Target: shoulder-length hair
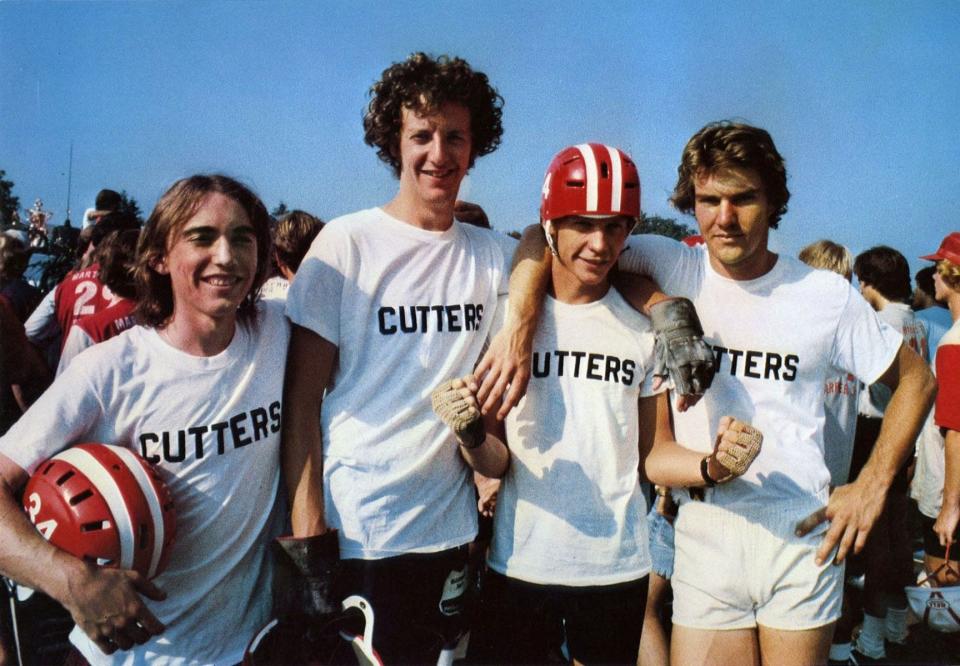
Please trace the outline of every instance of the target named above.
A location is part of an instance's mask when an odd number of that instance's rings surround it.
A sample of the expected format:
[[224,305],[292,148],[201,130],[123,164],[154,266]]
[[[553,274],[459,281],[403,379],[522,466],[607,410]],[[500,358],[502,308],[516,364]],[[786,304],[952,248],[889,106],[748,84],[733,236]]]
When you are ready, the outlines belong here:
[[246,213],[254,229],[257,242],[257,267],[252,287],[239,306],[238,319],[242,322],[254,321],[260,289],[269,271],[271,246],[270,229],[270,217],[264,204],[248,187],[229,176],[215,175],[196,175],[176,181],[160,199],[147,221],[139,239],[134,276],[136,282],[138,303],[136,313],[139,322],[152,327],[163,327],[173,314],[174,302],[170,276],[157,272],[156,267],[165,256],[180,231],[195,214],[207,196],[217,192],[236,201]]

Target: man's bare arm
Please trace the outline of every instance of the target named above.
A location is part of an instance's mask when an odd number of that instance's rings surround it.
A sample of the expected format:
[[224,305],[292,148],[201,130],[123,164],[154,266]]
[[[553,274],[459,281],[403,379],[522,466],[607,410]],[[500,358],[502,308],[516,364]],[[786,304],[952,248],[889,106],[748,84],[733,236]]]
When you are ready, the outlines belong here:
[[495,414],[501,421],[524,395],[531,371],[531,353],[534,334],[549,281],[550,267],[550,253],[539,225],[531,225],[525,229],[514,255],[509,288],[509,306],[502,329],[491,339],[489,347],[473,373],[481,382],[477,397],[484,414],[493,411],[495,406],[501,403]]
[[499,478],[505,473],[509,462],[509,454],[505,442],[504,423],[491,412],[482,415],[476,394],[480,385],[472,374],[444,382],[431,392],[431,401],[434,412],[451,430],[462,457],[472,470],[487,478]]
[[[748,424],[729,416],[721,418],[711,454],[706,456],[701,452],[692,450],[675,441],[666,394],[662,393],[657,396],[642,398],[639,405],[641,430],[640,448],[645,478],[655,484],[674,488],[689,487],[701,487],[731,480],[745,472],[759,452],[763,436]],[[656,423],[651,436],[649,423]],[[704,470],[709,481],[703,475]]]
[[[673,378],[675,391],[677,395],[676,410],[682,413],[697,403],[711,383],[715,369],[712,354],[702,339],[702,330],[692,304],[688,300],[670,298],[650,277],[618,270],[612,277],[612,283],[633,308],[651,318],[657,336],[655,377],[653,388],[657,390],[669,375]],[[666,338],[677,338],[673,343]]]
[[79,627],[107,654],[142,643],[165,629],[144,603],[140,595],[156,600],[165,599],[165,594],[136,571],[114,568],[102,568],[78,558],[52,545],[41,537],[15,499],[17,493],[28,481],[27,473],[7,457],[0,454],[0,538],[0,573],[22,584],[42,591],[62,604]]
[[880,380],[894,391],[886,411],[878,438],[867,462],[854,482],[837,488],[831,495],[828,505],[800,522],[797,527],[797,534],[802,536],[824,521],[830,521],[831,525],[816,556],[817,563],[822,564],[834,548],[839,546],[835,561],[842,562],[852,547],[854,554],[861,551],[872,528],[882,511],[888,491],[897,472],[906,459],[936,395],[936,381],[928,367],[917,354],[906,345],[902,343],[897,356]]
[[620,270],[611,273],[611,281],[614,286],[633,308],[649,316],[651,307],[670,298],[668,297],[650,277]]
[[[502,396],[502,404],[496,415],[502,420],[524,394],[530,375],[531,348],[541,306],[547,290],[552,260],[542,227],[532,224],[524,232],[514,258],[514,267],[510,278],[508,311],[503,329],[492,339],[489,348],[474,373],[483,381],[478,396],[485,414]],[[681,397],[677,403],[681,412],[693,405],[710,385],[715,369],[712,352],[702,339],[703,332],[691,303],[685,299],[671,299],[649,278],[626,278],[623,283],[628,289],[631,303],[652,319],[657,337],[657,374],[664,377],[669,373]]]
[[945,447],[944,484],[942,506],[933,528],[939,539],[941,545],[945,547],[952,543],[953,536],[957,530],[957,526],[960,521],[960,431],[947,429],[945,439]]
[[318,535],[328,531],[324,515],[323,458],[320,425],[320,413],[324,391],[329,385],[338,358],[338,347],[309,329],[293,324],[287,362],[284,392],[282,428],[282,468],[291,504],[291,519],[294,537],[304,537]]

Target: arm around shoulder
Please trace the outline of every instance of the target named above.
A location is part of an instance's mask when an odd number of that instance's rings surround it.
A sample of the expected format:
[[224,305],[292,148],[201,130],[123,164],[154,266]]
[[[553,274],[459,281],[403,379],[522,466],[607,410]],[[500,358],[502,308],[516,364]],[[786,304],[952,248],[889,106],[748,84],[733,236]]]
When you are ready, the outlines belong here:
[[508,310],[503,328],[492,338],[490,345],[474,372],[482,382],[477,395],[484,413],[490,411],[495,403],[502,401],[496,416],[501,419],[517,404],[524,393],[530,376],[531,352],[536,327],[549,280],[551,256],[540,225],[530,225],[524,232],[520,243],[515,252],[510,279]]

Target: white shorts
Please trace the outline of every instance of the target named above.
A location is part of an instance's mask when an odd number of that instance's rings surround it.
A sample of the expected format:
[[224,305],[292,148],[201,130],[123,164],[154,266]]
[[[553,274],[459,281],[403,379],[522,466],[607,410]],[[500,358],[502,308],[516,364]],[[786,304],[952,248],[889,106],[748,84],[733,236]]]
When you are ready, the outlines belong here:
[[827,523],[804,537],[794,535],[795,524],[819,507],[808,504],[783,503],[753,510],[746,516],[706,502],[688,501],[683,503],[675,524],[676,557],[672,583],[674,595],[673,623],[690,628],[716,630],[752,628],[758,625],[779,630],[799,630],[815,628],[837,621],[841,611],[844,567],[832,564],[832,558],[820,567],[815,564],[815,553],[827,528]]

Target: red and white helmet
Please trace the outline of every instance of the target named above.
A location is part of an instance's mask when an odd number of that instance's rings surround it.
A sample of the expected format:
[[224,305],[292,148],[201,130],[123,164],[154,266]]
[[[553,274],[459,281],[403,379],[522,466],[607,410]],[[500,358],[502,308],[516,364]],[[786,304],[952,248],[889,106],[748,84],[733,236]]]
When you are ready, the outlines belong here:
[[596,143],[587,143],[565,148],[554,157],[547,170],[542,190],[540,214],[542,222],[569,216],[607,217],[623,215],[639,220],[641,213],[640,202],[641,188],[637,168],[629,156],[624,152],[614,147]]
[[27,483],[23,496],[24,508],[42,536],[58,547],[76,556],[101,565],[135,570],[149,579],[160,573],[167,563],[175,535],[176,523],[171,494],[154,469],[135,453],[127,448],[98,443],[83,443],[64,450],[40,465]]

